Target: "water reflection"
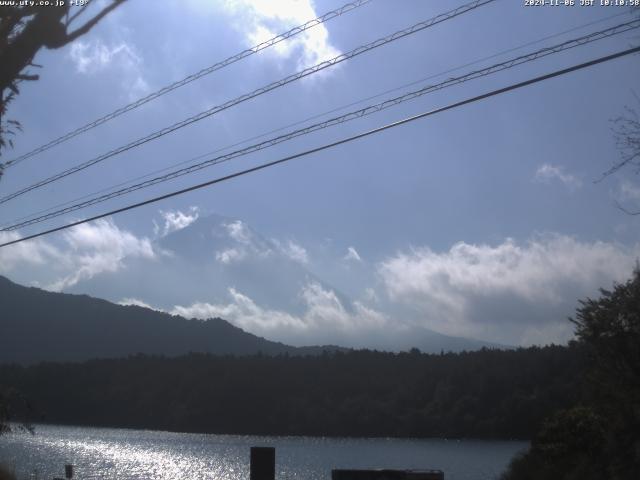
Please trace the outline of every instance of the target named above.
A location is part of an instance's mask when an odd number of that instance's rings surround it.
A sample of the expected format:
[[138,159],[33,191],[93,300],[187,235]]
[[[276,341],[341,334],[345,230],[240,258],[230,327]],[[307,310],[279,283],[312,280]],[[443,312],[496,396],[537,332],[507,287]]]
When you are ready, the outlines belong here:
[[36,427],[36,435],[12,434],[0,438],[0,460],[14,468],[21,479],[33,478],[48,479],[63,475],[65,462],[75,465],[75,478],[81,479],[169,480],[184,478],[195,479],[246,480],[249,476],[249,450],[250,446],[267,445],[276,447],[277,479],[329,480],[331,468],[438,468],[444,470],[446,480],[467,479],[495,479],[516,452],[527,447],[524,442],[501,442],[381,439],[335,439],[304,437],[271,437],[188,434],[135,430],[46,426]]

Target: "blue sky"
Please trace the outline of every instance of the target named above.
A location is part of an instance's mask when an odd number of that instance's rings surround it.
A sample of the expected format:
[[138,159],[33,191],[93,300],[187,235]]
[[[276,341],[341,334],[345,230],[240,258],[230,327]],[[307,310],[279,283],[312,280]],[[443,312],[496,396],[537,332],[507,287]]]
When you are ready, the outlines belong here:
[[[153,225],[179,225],[173,220],[215,213],[238,219],[266,237],[276,239],[305,261],[307,268],[376,313],[400,322],[419,322],[439,332],[516,344],[544,343],[569,339],[571,327],[565,319],[577,307],[577,299],[628,277],[639,252],[640,218],[628,216],[615,207],[616,199],[630,208],[640,207],[640,179],[629,170],[594,184],[618,157],[610,121],[635,101],[640,68],[637,54],[464,107],[281,166],[111,218],[74,234],[59,234],[0,253],[0,272],[23,283],[51,286],[53,269],[63,277],[82,270],[86,278],[126,263],[125,257],[145,252],[144,243],[162,235]],[[424,82],[420,86],[632,19],[623,7],[524,7],[523,2],[500,0],[248,102],[0,206],[3,223],[269,131],[533,41],[618,14],[613,18]],[[43,65],[39,82],[25,83],[9,114],[25,126],[7,160],[142,96],[278,33],[341,5],[341,1],[163,1],[139,0],[125,3],[87,35],[62,50],[41,52],[34,62]],[[1,193],[8,193],[158,129],[326,59],[462,4],[454,1],[375,1],[296,38],[206,77],[8,170],[0,185]],[[568,51],[495,75],[438,92],[369,117],[330,129],[65,217],[68,222],[321,144],[515,82],[638,44],[636,31]],[[232,305],[235,297],[224,299],[193,298],[193,302]],[[125,242],[104,242],[105,229]],[[23,235],[37,231],[42,225],[19,232]],[[256,331],[269,337],[269,328]]]

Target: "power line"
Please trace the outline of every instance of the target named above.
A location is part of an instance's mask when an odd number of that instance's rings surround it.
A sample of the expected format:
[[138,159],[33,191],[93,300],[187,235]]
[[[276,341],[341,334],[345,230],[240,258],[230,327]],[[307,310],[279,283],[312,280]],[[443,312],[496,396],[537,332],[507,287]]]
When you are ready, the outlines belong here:
[[305,23],[247,49],[162,88],[148,95],[118,109],[47,143],[42,145],[35,149],[4,163],[5,168],[16,165],[25,160],[73,138],[143,105],[172,91],[250,56],[306,31],[312,28],[353,10],[370,2],[372,0],[355,0]]
[[361,109],[301,128],[287,133],[199,163],[173,171],[146,181],[80,202],[48,213],[1,228],[0,231],[10,231],[29,226],[100,203],[161,183],[192,173],[196,171],[265,149],[301,136],[378,112],[433,92],[515,67],[544,57],[599,40],[621,34],[630,30],[640,28],[640,19],[638,19],[595,32],[498,63],[466,74],[458,77],[453,77],[437,84],[427,86]]
[[446,70],[375,94],[297,121],[214,150],[204,153],[183,161],[150,172],[70,200],[49,207],[31,214],[26,215],[10,221],[0,223],[0,231],[7,226],[63,207],[115,189],[169,170],[175,167],[188,164],[209,156],[285,130],[345,109],[421,83],[483,62],[545,41],[565,35],[572,32],[622,16],[626,16],[630,14],[625,11],[608,16],[550,35],[499,52]]
[[107,159],[158,138],[246,101],[333,66],[364,53],[448,20],[495,1],[496,0],[474,0],[474,1],[442,14],[386,36],[325,61],[243,95],[164,128],[111,151],[80,164],[0,198],[0,204],[5,203],[19,196],[90,167]]
[[640,52],[640,47],[632,48],[553,72],[495,90],[451,104],[416,115],[355,135],[289,156],[195,185],[101,214],[24,237],[0,244],[0,248],[39,237],[130,210],[226,181],[312,154],[344,144],[433,115],[518,89],[556,77],[635,53]]

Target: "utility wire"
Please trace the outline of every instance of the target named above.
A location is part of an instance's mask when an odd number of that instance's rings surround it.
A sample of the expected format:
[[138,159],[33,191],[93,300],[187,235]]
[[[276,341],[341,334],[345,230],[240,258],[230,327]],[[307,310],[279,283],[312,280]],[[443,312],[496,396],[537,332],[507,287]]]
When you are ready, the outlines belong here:
[[10,231],[29,226],[124,195],[192,173],[196,171],[265,149],[301,136],[375,113],[439,90],[502,71],[563,51],[626,32],[640,27],[640,18],[600,31],[592,33],[501,62],[485,68],[468,73],[458,77],[453,77],[437,84],[427,86],[361,109],[301,128],[287,133],[199,163],[173,171],[163,175],[102,195],[26,220],[15,223],[9,226],[3,226],[0,231]]
[[105,123],[121,115],[139,107],[168,93],[203,77],[286,40],[291,38],[312,28],[353,10],[370,2],[372,0],[355,0],[312,20],[271,38],[252,47],[225,59],[158,90],[74,130],[67,133],[22,155],[4,163],[5,169],[19,163]]
[[626,11],[605,17],[529,42],[511,48],[435,74],[410,82],[332,109],[251,137],[217,149],[210,151],[180,162],[150,172],[70,200],[49,207],[31,214],[26,215],[10,221],[0,223],[0,232],[4,227],[60,208],[95,196],[135,182],[167,171],[173,168],[195,162],[209,156],[285,130],[345,109],[421,83],[483,62],[545,41],[565,35],[572,32],[622,16],[629,15]]
[[80,164],[0,198],[0,205],[26,193],[78,172],[114,156],[156,139],[246,101],[333,66],[364,53],[453,18],[495,1],[496,0],[476,0],[427,20],[417,23],[412,26],[358,47],[350,52],[341,54],[335,57],[303,70],[217,106],[169,126]]
[[182,189],[91,217],[0,244],[0,248],[26,241],[106,217],[131,210],[166,199],[170,198],[226,181],[312,154],[360,139],[393,128],[446,111],[518,89],[556,77],[635,53],[640,52],[640,47],[634,47],[609,55],[540,76],[495,90],[410,117],[327,144],[276,160]]

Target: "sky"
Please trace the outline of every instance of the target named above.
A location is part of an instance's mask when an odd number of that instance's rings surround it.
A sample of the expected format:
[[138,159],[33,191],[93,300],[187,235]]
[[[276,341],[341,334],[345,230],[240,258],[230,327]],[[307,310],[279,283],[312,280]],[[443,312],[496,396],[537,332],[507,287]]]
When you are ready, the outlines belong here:
[[[301,343],[337,338],[348,331],[365,343],[368,335],[418,324],[441,333],[515,345],[562,343],[572,337],[572,325],[567,320],[582,299],[628,278],[640,254],[640,218],[624,214],[615,203],[640,210],[640,178],[630,170],[600,179],[619,156],[611,121],[637,105],[640,61],[633,55],[436,115],[282,165],[34,241],[0,249],[0,273],[18,282],[59,291],[82,291],[83,282],[126,269],[142,258],[163,262],[158,242],[165,236],[213,213],[231,219],[222,225],[236,244],[214,251],[202,262],[250,262],[259,252],[242,233],[246,228],[269,240],[270,249],[288,257],[325,283],[310,281],[290,293],[307,306],[300,313],[266,305],[229,282],[223,295],[188,297],[180,304],[159,306],[133,292],[128,300],[188,316],[220,315],[250,331],[279,340]],[[0,222],[5,223],[319,115],[322,120],[366,105],[415,88],[633,19],[624,7],[525,7],[521,1],[499,0],[251,100],[1,205]],[[41,65],[39,81],[25,83],[7,115],[24,125],[13,149],[2,154],[6,161],[216,62],[342,5],[340,1],[183,0],[171,1],[138,0],[126,2],[89,33],[63,49],[40,52],[33,62]],[[457,1],[377,0],[194,82],[7,170],[0,184],[0,195],[9,193],[159,129],[313,65],[463,4]],[[425,96],[367,117],[325,130],[14,233],[0,233],[0,239],[12,239],[286,156],[523,80],[636,45],[640,35],[636,30]],[[117,302],[128,299],[111,297],[106,286],[102,296]]]

